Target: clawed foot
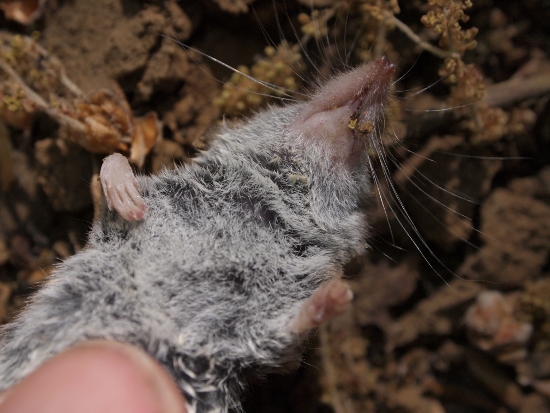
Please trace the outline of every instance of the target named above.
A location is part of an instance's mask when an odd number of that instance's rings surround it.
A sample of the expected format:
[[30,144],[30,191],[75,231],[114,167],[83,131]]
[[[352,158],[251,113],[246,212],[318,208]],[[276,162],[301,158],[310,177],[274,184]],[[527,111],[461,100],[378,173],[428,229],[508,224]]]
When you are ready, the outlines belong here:
[[346,311],[350,306],[353,295],[348,285],[339,278],[336,278],[331,281],[322,285],[314,291],[311,297],[304,302],[297,317],[291,322],[290,330],[295,333],[299,333],[307,331],[331,320]]
[[146,210],[146,206],[140,194],[141,189],[126,158],[118,153],[115,153],[105,158],[100,172],[100,178],[109,209],[114,209],[127,221],[143,219]]

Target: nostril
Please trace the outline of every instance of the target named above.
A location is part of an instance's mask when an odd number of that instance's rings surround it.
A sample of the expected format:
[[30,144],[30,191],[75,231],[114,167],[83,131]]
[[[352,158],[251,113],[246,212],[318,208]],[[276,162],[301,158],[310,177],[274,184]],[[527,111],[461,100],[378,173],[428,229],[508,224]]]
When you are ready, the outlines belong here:
[[395,64],[388,60],[387,56],[382,56],[375,61],[375,65],[378,69],[378,71],[377,75],[381,77],[380,81],[388,81],[391,76],[394,72],[396,67]]

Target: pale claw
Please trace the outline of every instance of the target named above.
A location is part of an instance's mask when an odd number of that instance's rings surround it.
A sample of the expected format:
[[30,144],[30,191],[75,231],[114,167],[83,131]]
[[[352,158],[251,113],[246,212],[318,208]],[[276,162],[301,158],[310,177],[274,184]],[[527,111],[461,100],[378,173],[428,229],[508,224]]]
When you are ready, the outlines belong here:
[[116,153],[104,159],[100,174],[100,178],[109,209],[114,209],[127,221],[143,219],[146,210],[146,206],[140,194],[141,189],[126,158],[120,154]]
[[295,333],[301,333],[321,325],[331,320],[346,311],[350,306],[353,295],[348,285],[339,278],[336,278],[331,281],[320,286],[313,293],[303,304],[299,313],[290,325],[290,330]]

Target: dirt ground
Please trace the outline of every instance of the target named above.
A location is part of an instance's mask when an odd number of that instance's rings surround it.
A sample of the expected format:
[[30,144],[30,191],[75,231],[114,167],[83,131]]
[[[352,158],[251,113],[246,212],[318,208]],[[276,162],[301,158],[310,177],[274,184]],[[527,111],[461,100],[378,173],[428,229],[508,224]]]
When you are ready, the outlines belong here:
[[[371,208],[372,233],[369,253],[349,264],[346,274],[355,294],[353,309],[312,335],[301,367],[292,374],[270,376],[265,383],[251,383],[244,405],[246,412],[382,412],[403,413],[550,412],[550,24],[550,3],[542,0],[505,1],[473,0],[473,8],[461,0],[413,1],[388,1],[284,0],[143,0],[49,0],[45,1],[0,1],[6,16],[0,17],[0,286],[0,322],[9,322],[52,271],[55,263],[82,249],[102,196],[97,177],[103,156],[116,151],[129,156],[138,171],[150,174],[190,158],[209,146],[209,128],[224,117],[238,119],[289,93],[297,100],[333,72],[385,54],[397,65],[396,83],[386,121],[385,154],[372,154],[378,182]],[[231,71],[201,54],[203,53],[275,86],[275,92]]]

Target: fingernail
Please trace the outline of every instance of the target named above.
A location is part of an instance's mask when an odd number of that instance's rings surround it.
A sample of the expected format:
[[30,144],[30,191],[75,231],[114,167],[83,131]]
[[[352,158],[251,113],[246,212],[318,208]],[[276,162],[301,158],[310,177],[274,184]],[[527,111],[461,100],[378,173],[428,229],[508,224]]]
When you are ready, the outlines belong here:
[[[184,399],[174,381],[158,362],[142,350],[134,346],[115,342],[98,342],[100,347],[103,346],[110,348],[115,352],[120,352],[121,357],[127,356],[135,366],[140,368],[147,385],[157,399],[157,404],[160,409],[159,411],[163,413],[187,413],[185,406]],[[93,346],[97,345],[95,341],[84,344],[86,345]]]

